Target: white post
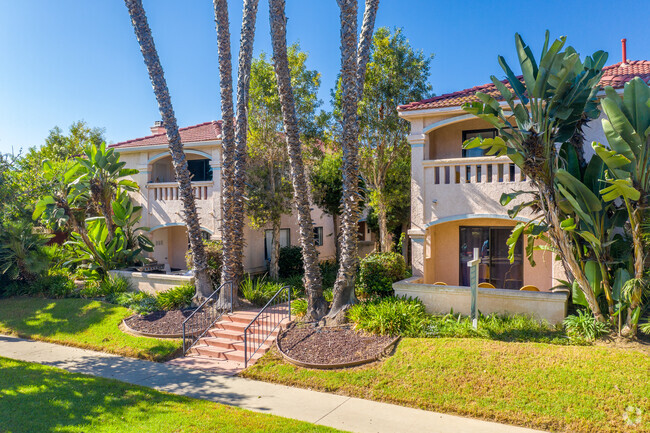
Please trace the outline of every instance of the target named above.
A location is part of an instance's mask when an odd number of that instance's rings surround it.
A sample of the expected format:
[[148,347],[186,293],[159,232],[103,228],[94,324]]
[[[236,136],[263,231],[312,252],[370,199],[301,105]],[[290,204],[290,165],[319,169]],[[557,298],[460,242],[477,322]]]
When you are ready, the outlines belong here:
[[474,247],[473,252],[473,260],[469,261],[467,265],[470,269],[470,277],[471,306],[470,311],[473,328],[477,330],[477,322],[478,318],[477,311],[478,278],[478,270],[481,260],[479,257],[479,249]]

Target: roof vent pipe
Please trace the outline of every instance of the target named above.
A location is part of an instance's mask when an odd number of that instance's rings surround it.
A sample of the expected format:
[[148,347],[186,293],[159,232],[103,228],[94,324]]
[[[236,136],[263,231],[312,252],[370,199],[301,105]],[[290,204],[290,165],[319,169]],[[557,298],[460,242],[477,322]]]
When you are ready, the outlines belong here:
[[622,38],[624,39],[621,39],[622,47],[622,65],[626,65],[627,63],[626,40],[627,42],[626,38]]

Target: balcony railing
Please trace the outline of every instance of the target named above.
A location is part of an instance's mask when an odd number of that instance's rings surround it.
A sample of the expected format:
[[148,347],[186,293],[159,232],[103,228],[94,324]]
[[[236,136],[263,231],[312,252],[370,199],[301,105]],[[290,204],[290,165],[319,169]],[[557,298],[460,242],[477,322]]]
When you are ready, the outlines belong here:
[[525,176],[515,164],[507,157],[489,157],[480,157],[447,159],[429,160],[423,161],[423,167],[426,172],[427,181],[435,185],[444,184],[462,184],[469,183],[473,184],[490,183],[522,182],[526,180]]
[[[149,183],[146,187],[150,192],[149,194],[150,200],[161,201],[167,201],[180,200],[178,183],[174,182],[165,182],[163,183]],[[207,200],[212,189],[213,185],[213,181],[204,181],[200,182],[192,182],[192,189],[196,200]]]

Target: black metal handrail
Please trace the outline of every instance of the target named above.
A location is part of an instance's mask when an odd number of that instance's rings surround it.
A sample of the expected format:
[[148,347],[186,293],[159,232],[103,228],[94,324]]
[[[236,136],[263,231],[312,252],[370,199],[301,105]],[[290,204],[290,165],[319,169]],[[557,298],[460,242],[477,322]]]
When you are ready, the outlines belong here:
[[[182,325],[183,337],[183,355],[185,355],[190,348],[221,318],[223,314],[229,311],[232,315],[233,297],[233,286],[232,282],[225,282],[218,288],[207,298],[184,320]],[[229,305],[219,303],[219,297],[222,290],[224,290],[224,286],[230,286],[230,301]]]
[[[246,327],[244,331],[244,359],[245,367],[247,367],[248,363],[268,338],[278,327],[285,318],[291,319],[291,286],[284,286],[276,292],[273,296],[267,303]],[[282,295],[286,291],[286,298]],[[286,307],[284,304],[286,299]]]

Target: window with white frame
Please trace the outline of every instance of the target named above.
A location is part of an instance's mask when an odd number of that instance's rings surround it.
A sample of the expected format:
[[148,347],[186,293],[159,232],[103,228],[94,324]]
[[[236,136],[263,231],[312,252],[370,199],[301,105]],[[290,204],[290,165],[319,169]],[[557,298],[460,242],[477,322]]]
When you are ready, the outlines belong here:
[[313,228],[314,238],[314,242],[316,246],[322,246],[323,244],[323,227],[315,227]]

